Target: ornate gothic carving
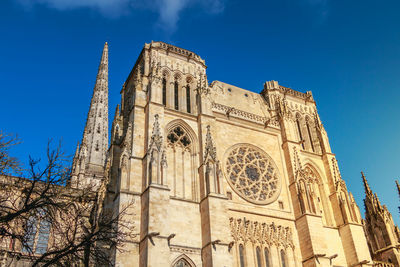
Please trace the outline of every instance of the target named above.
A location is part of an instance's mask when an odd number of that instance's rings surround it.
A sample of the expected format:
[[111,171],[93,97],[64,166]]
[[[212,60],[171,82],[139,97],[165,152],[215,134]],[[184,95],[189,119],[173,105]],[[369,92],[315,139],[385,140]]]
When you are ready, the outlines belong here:
[[280,193],[281,187],[281,180],[276,166],[272,159],[262,150],[254,146],[247,144],[239,144],[232,147],[227,153],[227,157],[225,161],[225,169],[228,181],[232,188],[243,198],[255,204],[268,204],[276,200]]
[[156,114],[154,117],[153,129],[148,151],[149,159],[148,176],[148,180],[149,184],[154,183],[160,184],[164,184],[167,164],[166,159],[165,150],[163,146],[163,137],[162,137],[158,119],[160,115]]
[[292,229],[288,227],[281,226],[274,223],[269,224],[265,223],[261,223],[256,221],[251,221],[244,219],[239,218],[239,219],[231,217],[230,220],[231,234],[235,242],[241,241],[245,243],[249,241],[254,244],[258,244],[268,246],[274,245],[277,246],[282,246],[286,248],[290,247],[294,248]]
[[216,162],[216,148],[212,139],[210,130],[210,126],[208,125],[207,127],[206,142],[204,158],[206,162],[209,159],[214,160],[212,161]]
[[210,89],[208,85],[207,79],[205,74],[199,73],[199,79],[198,77],[197,87],[196,89],[198,94],[202,96],[202,95],[206,96],[210,94]]
[[248,120],[254,121],[254,122],[263,124],[264,126],[268,121],[268,125],[277,128],[281,127],[280,126],[279,122],[276,118],[276,117],[272,118],[268,118],[258,115],[244,111],[236,109],[232,107],[227,106],[213,102],[212,104],[212,108],[221,111],[227,115],[228,117],[232,115]]
[[222,176],[220,165],[220,163],[217,159],[216,149],[211,135],[210,126],[207,126],[207,131],[205,145],[204,159],[205,173],[205,177],[206,187],[207,193],[213,192],[214,193],[222,193],[220,177]]

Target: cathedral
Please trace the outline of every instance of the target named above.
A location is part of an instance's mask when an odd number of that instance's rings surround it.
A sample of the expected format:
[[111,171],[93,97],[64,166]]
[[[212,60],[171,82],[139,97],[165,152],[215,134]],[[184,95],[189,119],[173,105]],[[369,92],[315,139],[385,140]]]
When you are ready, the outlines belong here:
[[316,103],[310,91],[304,93],[281,85],[276,81],[266,81],[259,93],[219,81],[208,82],[206,61],[195,53],[163,42],[152,42],[145,45],[122,87],[120,104],[116,108],[109,139],[108,118],[108,43],[104,47],[82,140],[74,156],[71,186],[79,188],[90,183],[99,188],[101,181],[107,180],[105,208],[119,210],[130,202],[134,202],[134,211],[125,220],[132,222],[137,235],[120,250],[116,249],[110,253],[116,266],[165,267],[229,267],[400,266],[399,231],[389,213],[372,192],[363,176],[366,193],[366,220],[362,219],[359,208],[341,176],[337,160],[330,146],[328,136],[318,114]]

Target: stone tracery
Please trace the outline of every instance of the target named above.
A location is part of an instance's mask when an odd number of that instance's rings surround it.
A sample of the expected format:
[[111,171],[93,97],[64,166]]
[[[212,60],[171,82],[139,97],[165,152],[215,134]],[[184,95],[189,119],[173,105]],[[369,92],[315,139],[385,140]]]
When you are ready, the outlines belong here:
[[265,152],[258,148],[247,144],[240,144],[233,147],[226,158],[225,167],[227,178],[232,187],[240,196],[249,201],[258,204],[267,204],[273,202],[278,196],[280,192],[281,183],[278,171],[272,160]]

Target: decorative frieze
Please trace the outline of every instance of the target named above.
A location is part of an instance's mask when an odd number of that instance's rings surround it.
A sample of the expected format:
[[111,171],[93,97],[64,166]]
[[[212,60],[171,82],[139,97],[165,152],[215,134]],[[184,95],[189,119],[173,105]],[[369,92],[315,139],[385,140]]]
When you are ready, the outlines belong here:
[[230,220],[231,234],[235,242],[243,242],[245,243],[249,241],[255,244],[260,244],[268,246],[274,245],[277,246],[282,246],[286,248],[290,247],[294,248],[292,228],[280,225],[276,225],[274,222],[269,224],[260,222],[247,220],[244,218],[235,218],[231,217]]
[[268,118],[258,115],[244,111],[231,107],[221,104],[213,102],[212,104],[212,108],[216,110],[221,111],[227,115],[229,117],[233,115],[234,116],[248,120],[254,121],[254,122],[263,124],[264,125],[268,123],[268,126],[279,128],[280,126],[278,120],[275,118]]

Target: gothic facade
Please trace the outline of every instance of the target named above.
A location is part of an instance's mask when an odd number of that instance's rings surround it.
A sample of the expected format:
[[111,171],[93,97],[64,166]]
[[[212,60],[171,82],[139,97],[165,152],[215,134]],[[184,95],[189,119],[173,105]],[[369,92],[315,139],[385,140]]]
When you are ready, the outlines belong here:
[[161,42],[153,42],[145,45],[121,90],[121,103],[117,107],[111,130],[110,146],[108,146],[107,59],[108,45],[105,46],[82,142],[78,147],[74,160],[72,185],[77,186],[108,179],[105,209],[121,209],[128,203],[135,201],[134,213],[123,219],[133,222],[137,237],[126,244],[122,250],[114,249],[112,256],[117,266],[153,266],[191,267],[200,266],[231,267],[276,266],[284,267],[317,266],[373,266],[359,209],[341,176],[336,158],[330,147],[328,136],[318,114],[315,101],[311,92],[304,93],[285,87],[274,81],[267,81],[259,94],[219,81],[208,82],[205,62],[198,54]]

